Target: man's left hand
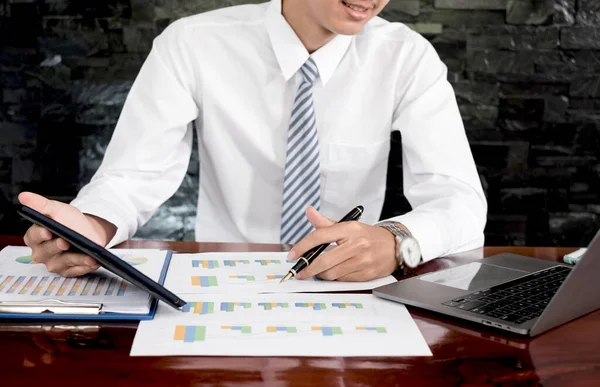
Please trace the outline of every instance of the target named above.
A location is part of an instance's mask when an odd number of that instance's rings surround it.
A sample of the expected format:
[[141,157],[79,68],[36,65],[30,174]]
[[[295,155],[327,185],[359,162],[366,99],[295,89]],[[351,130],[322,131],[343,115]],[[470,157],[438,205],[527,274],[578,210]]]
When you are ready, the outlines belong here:
[[352,221],[337,223],[320,214],[314,207],[307,207],[306,216],[316,230],[297,243],[289,252],[288,259],[295,260],[311,248],[326,243],[337,243],[336,247],[326,251],[319,256],[296,276],[297,280],[315,276],[327,280],[350,281],[367,281],[387,276],[396,270],[398,266],[395,256],[395,240],[393,234],[381,227],[368,225],[357,221]]

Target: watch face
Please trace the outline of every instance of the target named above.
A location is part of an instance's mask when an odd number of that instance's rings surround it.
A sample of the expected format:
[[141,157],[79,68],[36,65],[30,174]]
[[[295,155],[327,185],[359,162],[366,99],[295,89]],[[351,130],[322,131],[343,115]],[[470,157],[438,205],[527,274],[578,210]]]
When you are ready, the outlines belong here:
[[403,260],[405,264],[409,267],[413,268],[417,266],[420,262],[421,256],[420,248],[416,239],[412,238],[404,238],[400,246],[400,252]]

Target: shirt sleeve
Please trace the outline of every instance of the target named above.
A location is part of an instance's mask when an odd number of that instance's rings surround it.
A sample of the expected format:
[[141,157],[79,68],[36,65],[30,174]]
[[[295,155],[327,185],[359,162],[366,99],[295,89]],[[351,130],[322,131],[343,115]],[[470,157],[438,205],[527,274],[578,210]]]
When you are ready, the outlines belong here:
[[199,108],[193,97],[196,84],[189,60],[186,56],[183,37],[184,28],[180,22],[174,22],[154,40],[153,45],[131,88],[101,164],[89,183],[82,188],[71,204],[86,213],[98,216],[114,224],[118,231],[106,247],[110,247],[132,237],[139,227],[149,220],[159,206],[175,193],[184,178],[190,159],[193,140],[192,122],[199,115]]
[[403,181],[404,194],[413,208],[409,213],[386,220],[397,221],[406,226],[420,244],[423,261],[481,247],[484,243],[484,231],[487,214],[487,203],[466,135],[452,86],[447,80],[447,69],[429,42],[420,36],[413,42],[411,55],[412,63],[406,70],[410,74],[405,85],[399,86],[399,102],[394,115],[392,130],[400,130],[402,139]]

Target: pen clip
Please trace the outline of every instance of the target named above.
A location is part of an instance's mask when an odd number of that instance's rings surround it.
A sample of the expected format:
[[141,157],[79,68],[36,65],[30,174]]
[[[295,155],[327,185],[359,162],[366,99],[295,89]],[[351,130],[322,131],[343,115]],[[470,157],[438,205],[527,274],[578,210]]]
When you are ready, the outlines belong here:
[[46,300],[18,302],[20,301],[8,301],[0,302],[0,313],[13,313],[36,314],[94,314],[96,315],[102,313],[103,304],[91,303],[70,303],[59,300],[51,299]]

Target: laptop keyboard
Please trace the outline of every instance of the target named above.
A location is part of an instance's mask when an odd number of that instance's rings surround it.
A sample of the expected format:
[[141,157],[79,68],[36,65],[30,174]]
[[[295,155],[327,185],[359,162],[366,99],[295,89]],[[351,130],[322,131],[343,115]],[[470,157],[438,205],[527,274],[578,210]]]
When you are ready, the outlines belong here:
[[472,312],[479,315],[488,316],[517,324],[521,324],[536,317],[540,316],[549,302],[571,270],[569,266],[556,266],[483,290],[478,291],[443,303],[441,304]]

